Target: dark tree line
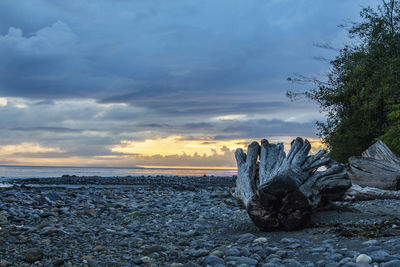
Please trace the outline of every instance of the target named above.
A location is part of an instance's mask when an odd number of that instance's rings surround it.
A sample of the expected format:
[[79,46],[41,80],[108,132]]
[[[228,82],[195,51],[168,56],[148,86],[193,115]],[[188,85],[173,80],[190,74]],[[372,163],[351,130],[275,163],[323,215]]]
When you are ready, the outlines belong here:
[[[348,45],[339,50],[339,54],[330,62],[331,68],[325,83],[314,79],[315,88],[301,94],[317,102],[328,115],[326,122],[318,122],[319,134],[328,148],[332,157],[340,162],[346,162],[349,156],[358,155],[378,139],[382,139],[396,154],[400,154],[400,2],[396,0],[384,1],[376,10],[370,7],[362,9],[360,15],[363,20],[359,23],[353,23],[348,30],[350,37],[353,41],[353,45]],[[288,97],[295,98],[299,93],[288,92]]]

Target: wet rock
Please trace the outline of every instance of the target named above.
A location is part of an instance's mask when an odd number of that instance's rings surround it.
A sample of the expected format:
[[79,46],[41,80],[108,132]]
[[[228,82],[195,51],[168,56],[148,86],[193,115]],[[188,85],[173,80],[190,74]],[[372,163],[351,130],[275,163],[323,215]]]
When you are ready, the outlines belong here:
[[382,264],[381,267],[396,267],[400,266],[400,260],[391,260],[393,261],[389,261]]
[[379,263],[384,262],[389,260],[390,255],[387,251],[383,250],[379,250],[377,251],[373,251],[370,255],[373,261]]
[[363,253],[367,254],[365,253],[370,253],[374,251],[381,250],[382,248],[381,246],[377,246],[373,245],[374,246],[369,246],[365,248],[361,249],[360,253],[361,252]]
[[203,261],[203,266],[207,266],[208,265],[213,266],[224,265],[224,260],[222,258],[215,256],[209,255],[211,256],[206,256]]
[[285,259],[287,260],[283,260],[282,263],[284,266],[289,267],[303,267],[303,265],[294,259]]
[[153,246],[147,247],[143,250],[142,254],[146,256],[147,256],[155,252],[161,252],[166,251],[166,248],[163,246],[159,245],[155,245]]
[[43,257],[43,253],[42,249],[41,249],[37,247],[32,247],[34,248],[30,248],[26,251],[25,260],[27,262],[32,263],[36,261],[40,261]]
[[282,238],[280,242],[283,243],[298,243],[299,241],[298,239],[292,238]]
[[363,245],[372,246],[373,246],[379,243],[377,240],[373,239],[371,240],[369,240],[362,243]]
[[241,243],[248,243],[252,241],[256,238],[256,236],[250,233],[244,233],[246,234],[239,235],[238,238],[238,242]]
[[184,237],[192,237],[198,235],[198,232],[195,230],[188,230],[190,231],[182,232],[178,233],[179,236]]
[[64,263],[64,259],[55,259],[53,263],[54,266],[62,266]]
[[225,261],[228,263],[239,265],[241,264],[245,264],[250,266],[254,266],[257,265],[258,261],[254,259],[247,257],[239,257],[229,256],[225,258]]
[[240,251],[236,248],[230,248],[224,251],[225,256],[239,256],[241,255]]
[[255,243],[264,243],[268,242],[267,238],[263,237],[258,237],[260,238],[256,238],[256,239],[252,241]]

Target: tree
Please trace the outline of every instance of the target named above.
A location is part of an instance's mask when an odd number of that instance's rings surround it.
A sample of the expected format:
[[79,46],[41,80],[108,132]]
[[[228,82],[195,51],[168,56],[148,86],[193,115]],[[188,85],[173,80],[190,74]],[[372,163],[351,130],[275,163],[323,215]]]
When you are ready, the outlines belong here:
[[[313,79],[316,88],[302,93],[288,92],[288,96],[293,99],[299,95],[303,95],[317,102],[327,114],[327,122],[317,122],[319,129],[319,135],[327,146],[331,156],[338,161],[345,162],[351,155],[358,155],[380,137],[395,153],[400,154],[400,2],[397,0],[383,1],[376,11],[370,7],[363,9],[360,14],[362,22],[353,24],[348,30],[349,36],[353,41],[354,45],[346,45],[330,63],[331,69],[325,82]],[[297,79],[287,79],[296,81]]]

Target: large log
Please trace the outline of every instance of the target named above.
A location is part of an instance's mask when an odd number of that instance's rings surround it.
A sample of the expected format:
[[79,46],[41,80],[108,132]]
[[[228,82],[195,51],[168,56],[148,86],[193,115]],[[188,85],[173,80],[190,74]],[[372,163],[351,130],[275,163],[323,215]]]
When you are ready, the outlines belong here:
[[400,199],[400,191],[386,190],[384,190],[372,187],[362,187],[356,184],[353,184],[350,189],[346,192],[344,196],[344,200],[357,201],[361,201],[379,199]]
[[[308,222],[314,210],[325,205],[331,201],[341,199],[344,193],[351,185],[343,165],[334,162],[326,155],[326,151],[322,150],[314,155],[308,155],[311,148],[309,141],[298,138],[292,141],[289,153],[285,155],[283,144],[271,144],[266,140],[261,140],[261,146],[255,141],[248,146],[247,154],[241,149],[236,150],[235,155],[238,167],[238,174],[234,196],[243,203],[250,217],[260,230],[266,231],[281,230],[294,230],[304,227]],[[325,170],[318,170],[321,166],[325,166]]]
[[380,140],[379,140],[362,153],[362,157],[350,157],[348,161],[350,166],[348,170],[348,174],[353,183],[357,184],[363,187],[372,187],[387,190],[400,190],[400,159]]
[[354,156],[349,158],[350,169],[348,170],[348,174],[353,183],[357,184],[363,187],[372,187],[381,189],[386,190],[400,190],[400,165],[397,165],[387,162],[373,158],[359,157]]

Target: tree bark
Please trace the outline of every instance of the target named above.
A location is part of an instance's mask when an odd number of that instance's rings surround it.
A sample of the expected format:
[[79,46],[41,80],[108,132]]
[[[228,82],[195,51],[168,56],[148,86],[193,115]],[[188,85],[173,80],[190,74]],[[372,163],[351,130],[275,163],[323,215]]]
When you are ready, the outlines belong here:
[[[234,196],[242,202],[251,218],[258,228],[264,231],[283,230],[294,230],[304,227],[308,222],[312,213],[316,208],[324,205],[333,200],[340,199],[351,184],[343,165],[335,163],[325,155],[326,151],[322,150],[314,155],[308,156],[311,146],[307,139],[298,138],[292,141],[289,153],[285,155],[283,144],[271,144],[266,140],[261,140],[261,146],[256,142],[250,143],[246,155],[241,148],[236,150],[235,155],[238,167],[238,174]],[[317,170],[320,166],[325,166],[325,170]]]

